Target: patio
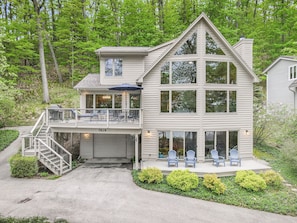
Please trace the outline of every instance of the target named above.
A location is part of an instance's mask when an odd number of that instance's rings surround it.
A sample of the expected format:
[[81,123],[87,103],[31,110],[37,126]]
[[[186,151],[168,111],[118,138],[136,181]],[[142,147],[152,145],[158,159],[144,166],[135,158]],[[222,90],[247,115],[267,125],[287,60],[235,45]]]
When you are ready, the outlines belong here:
[[167,162],[168,161],[162,160],[153,161],[146,160],[148,161],[143,161],[140,163],[141,167],[141,169],[151,167],[156,167],[160,169],[161,169],[164,174],[167,174],[174,170],[183,170],[187,169],[192,172],[196,173],[199,177],[203,177],[204,174],[212,174],[214,173],[218,175],[216,176],[234,176],[238,170],[252,170],[258,173],[262,171],[268,170],[272,168],[265,162],[266,161],[255,159],[245,159],[247,160],[242,160],[241,165],[242,166],[238,166],[234,165],[230,166],[230,163],[227,159],[225,167],[222,164],[218,167],[212,165],[212,162],[202,162],[204,163],[197,162],[196,164],[196,168],[191,167],[185,167],[185,163],[183,161],[179,161],[178,166],[179,167],[172,166],[168,167]]

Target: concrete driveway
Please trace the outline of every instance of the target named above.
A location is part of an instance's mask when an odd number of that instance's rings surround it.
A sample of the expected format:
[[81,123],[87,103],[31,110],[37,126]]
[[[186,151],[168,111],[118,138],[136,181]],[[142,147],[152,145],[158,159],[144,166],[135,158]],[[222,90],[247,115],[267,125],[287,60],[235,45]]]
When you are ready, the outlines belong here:
[[214,222],[229,223],[277,223],[281,222],[292,223],[297,223],[297,217],[285,216],[247,209],[178,196],[144,190],[136,186],[133,182],[130,170],[121,168],[100,168],[80,167],[66,175],[56,180],[30,179],[16,179],[9,177],[9,167],[7,162],[3,157],[8,151],[15,150],[15,146],[20,144],[19,138],[15,143],[14,148],[10,147],[0,153],[1,160],[0,169],[0,214],[6,216],[17,216],[21,217],[38,216],[43,216],[47,217],[51,220],[58,218],[63,218],[72,223],[109,223],[113,222],[120,223],[129,223],[133,222],[142,223],[151,222],[158,223],[193,222],[210,223]]

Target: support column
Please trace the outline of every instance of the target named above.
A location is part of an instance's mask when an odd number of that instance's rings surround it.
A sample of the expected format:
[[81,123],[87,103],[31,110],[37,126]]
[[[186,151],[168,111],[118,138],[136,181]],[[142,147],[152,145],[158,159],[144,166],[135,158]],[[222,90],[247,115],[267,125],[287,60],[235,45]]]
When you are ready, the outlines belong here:
[[135,141],[134,139],[135,143],[135,169],[138,170],[139,168],[139,157],[138,150],[139,152],[138,143],[138,134],[135,134]]

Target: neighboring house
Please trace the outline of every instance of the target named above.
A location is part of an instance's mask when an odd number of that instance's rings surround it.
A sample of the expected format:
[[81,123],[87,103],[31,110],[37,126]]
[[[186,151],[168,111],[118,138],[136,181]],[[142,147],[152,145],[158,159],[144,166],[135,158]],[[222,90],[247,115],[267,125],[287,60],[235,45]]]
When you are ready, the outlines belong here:
[[297,57],[289,56],[281,56],[272,63],[269,67],[264,70],[264,72],[267,76],[266,84],[267,88],[267,105],[282,105],[292,109],[296,109],[297,103],[296,89],[297,85]]
[[[103,47],[95,51],[100,59],[100,74],[89,74],[79,83],[75,87],[80,94],[80,109],[48,109],[44,115],[44,122],[48,132],[56,139],[63,133],[75,134],[78,139],[80,157],[87,160],[94,159],[116,158],[142,160],[165,160],[169,150],[175,149],[182,160],[187,150],[195,150],[198,162],[210,161],[210,152],[213,148],[218,150],[219,154],[228,158],[230,148],[238,148],[241,158],[253,158],[253,83],[258,82],[258,77],[252,72],[252,55],[253,39],[242,39],[234,46],[230,45],[205,14],[201,14],[178,38],[164,44],[154,47]],[[139,163],[135,162],[135,168],[139,168]]]

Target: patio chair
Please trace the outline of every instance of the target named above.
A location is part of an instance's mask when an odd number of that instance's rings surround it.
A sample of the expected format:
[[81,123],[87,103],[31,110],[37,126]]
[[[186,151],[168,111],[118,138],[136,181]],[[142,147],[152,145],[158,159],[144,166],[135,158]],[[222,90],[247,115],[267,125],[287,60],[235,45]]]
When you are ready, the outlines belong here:
[[241,158],[239,157],[238,150],[234,148],[230,150],[230,154],[229,158],[230,162],[230,166],[235,163],[237,165],[241,166]]
[[191,150],[188,150],[186,154],[185,161],[185,167],[186,167],[190,164],[191,166],[192,164],[195,169],[195,166],[196,162],[195,151]]
[[177,167],[178,167],[178,159],[176,155],[176,151],[174,150],[170,150],[168,153],[168,159],[167,157],[168,163],[168,167],[173,164]]
[[220,163],[224,164],[225,167],[225,158],[223,156],[219,156],[218,153],[218,151],[214,149],[212,150],[211,151],[211,156],[213,160],[213,164],[218,167]]

